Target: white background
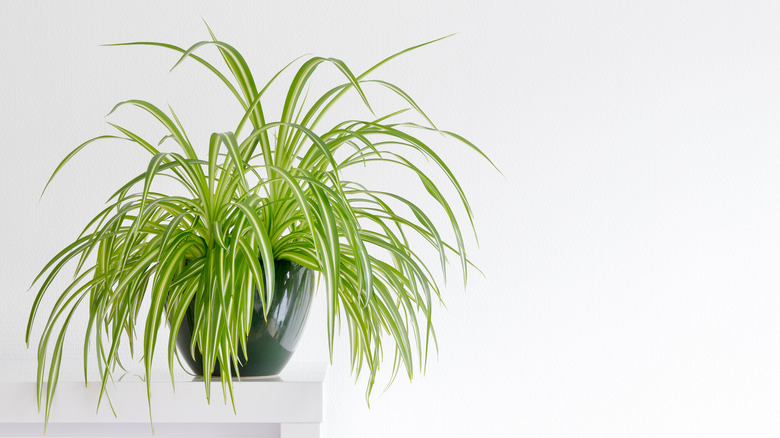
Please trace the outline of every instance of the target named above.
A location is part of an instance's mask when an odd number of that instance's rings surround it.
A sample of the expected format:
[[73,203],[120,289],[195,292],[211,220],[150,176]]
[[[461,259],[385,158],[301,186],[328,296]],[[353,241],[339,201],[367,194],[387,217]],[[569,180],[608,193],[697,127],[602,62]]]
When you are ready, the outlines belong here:
[[[468,150],[446,141],[441,146],[473,202],[481,247],[468,240],[473,258],[487,276],[471,275],[466,293],[455,280],[445,289],[446,308],[436,309],[440,353],[410,385],[401,378],[382,396],[382,381],[368,410],[363,397],[363,381],[352,384],[345,330],[329,373],[325,430],[330,437],[477,436],[780,436],[780,37],[780,2],[598,2],[552,1],[363,2],[354,0],[321,2],[177,3],[0,3],[0,356],[23,364],[34,357],[22,341],[32,292],[25,292],[35,274],[50,256],[71,241],[117,185],[145,169],[146,155],[121,143],[96,145],[71,162],[40,203],[37,198],[52,169],[71,148],[93,135],[110,132],[102,117],[121,99],[140,98],[173,106],[203,151],[208,133],[231,129],[241,112],[215,80],[192,62],[168,74],[176,56],[160,49],[98,47],[104,43],[138,40],[165,41],[185,46],[208,37],[200,18],[205,18],[220,37],[242,50],[260,82],[299,54],[310,53],[341,58],[359,72],[396,50],[456,31],[459,35],[400,59],[376,74],[407,89],[440,127],[457,131],[478,144],[496,161],[506,177],[500,176]],[[321,293],[294,361],[327,360],[324,308]],[[421,192],[418,184],[378,170],[369,179],[406,191]],[[108,119],[158,132],[141,112],[124,111]],[[80,366],[79,340],[74,337],[64,361],[75,370]],[[322,81],[334,80],[333,71],[323,68]],[[377,92],[379,102],[403,104]]]

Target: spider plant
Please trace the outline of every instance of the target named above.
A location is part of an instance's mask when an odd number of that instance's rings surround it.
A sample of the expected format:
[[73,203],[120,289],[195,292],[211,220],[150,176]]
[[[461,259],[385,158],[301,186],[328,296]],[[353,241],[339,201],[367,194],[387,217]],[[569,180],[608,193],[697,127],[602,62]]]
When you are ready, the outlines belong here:
[[[401,369],[412,379],[416,360],[424,371],[430,341],[437,342],[432,320],[433,300],[441,300],[441,290],[428,266],[410,245],[409,232],[434,247],[445,281],[448,252],[458,256],[464,283],[469,266],[456,209],[464,209],[473,231],[472,211],[460,183],[432,146],[417,133],[431,131],[458,140],[487,159],[478,148],[458,134],[438,129],[408,94],[392,83],[369,77],[377,68],[401,55],[439,40],[430,41],[393,54],[357,76],[339,59],[316,57],[304,59],[291,81],[278,121],[268,121],[261,102],[265,92],[292,62],[259,89],[244,57],[232,46],[217,39],[209,28],[211,38],[186,48],[159,42],[136,42],[111,45],[159,47],[180,54],[174,67],[189,59],[210,70],[235,98],[244,113],[234,131],[210,134],[207,156],[200,156],[172,108],[166,111],[145,100],[120,101],[109,113],[134,108],[154,118],[165,128],[166,137],[154,144],[126,127],[108,122],[115,133],[94,137],[72,150],[55,169],[44,190],[65,164],[90,143],[108,140],[127,141],[151,154],[147,168],[118,189],[74,241],[52,258],[32,283],[41,283],[31,310],[25,337],[29,347],[36,315],[53,281],[67,263],[75,263],[74,279],[58,294],[38,343],[37,398],[39,411],[45,394],[45,417],[48,422],[61,364],[63,345],[69,324],[80,307],[89,315],[84,340],[84,376],[86,382],[91,344],[94,349],[101,385],[98,408],[108,384],[120,363],[119,350],[124,340],[131,351],[141,349],[151,413],[151,395],[148,384],[161,325],[169,323],[167,360],[173,382],[176,335],[188,305],[194,300],[196,317],[191,351],[202,354],[206,397],[210,399],[211,371],[220,366],[223,397],[232,396],[231,374],[246,357],[246,339],[256,287],[266,316],[274,291],[274,260],[289,260],[318,273],[327,293],[327,337],[332,361],[336,318],[348,326],[352,369],[358,377],[364,368],[368,371],[367,402],[383,357],[383,341],[391,340],[394,353],[391,383]],[[415,203],[395,193],[374,190],[344,178],[345,168],[374,164],[399,166],[417,177],[448,219],[454,241],[448,244],[427,213]],[[400,96],[409,107],[367,120],[347,119],[323,130],[319,125],[325,115],[346,93],[356,93],[370,110],[367,87],[383,89]],[[304,92],[316,69],[326,64],[336,69],[345,80],[307,104]],[[422,158],[436,165],[458,196],[455,206],[434,181],[413,162]],[[216,48],[229,72],[229,76],[195,52],[207,47]],[[176,181],[182,194],[160,193],[153,183],[163,176]],[[398,119],[410,109],[419,114],[426,125]],[[174,142],[177,150],[165,153],[159,149],[165,142]],[[142,345],[136,347],[138,324],[143,324]],[[148,313],[139,311],[148,302]]]

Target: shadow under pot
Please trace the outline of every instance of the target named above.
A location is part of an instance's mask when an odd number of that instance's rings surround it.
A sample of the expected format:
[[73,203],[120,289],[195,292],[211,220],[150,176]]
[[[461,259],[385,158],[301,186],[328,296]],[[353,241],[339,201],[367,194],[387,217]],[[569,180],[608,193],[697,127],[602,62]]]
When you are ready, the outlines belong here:
[[[302,334],[312,301],[314,289],[313,272],[296,263],[285,260],[275,260],[275,283],[273,299],[270,305],[266,320],[263,316],[263,310],[257,287],[255,292],[250,329],[246,340],[247,356],[245,361],[241,347],[237,346],[239,363],[238,370],[241,377],[271,377],[279,375],[290,359]],[[201,354],[196,345],[193,359],[190,350],[195,313],[195,300],[193,299],[188,308],[180,326],[176,341],[178,351],[181,358],[195,374],[203,376],[203,366]],[[212,376],[220,376],[219,361],[217,361]]]

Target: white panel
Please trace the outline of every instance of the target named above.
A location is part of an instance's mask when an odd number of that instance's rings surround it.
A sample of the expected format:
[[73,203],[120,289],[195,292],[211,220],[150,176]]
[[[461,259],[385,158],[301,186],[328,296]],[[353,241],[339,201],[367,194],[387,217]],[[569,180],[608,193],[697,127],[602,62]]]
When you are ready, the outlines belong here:
[[287,423],[281,425],[281,438],[320,438],[320,424],[316,423]]

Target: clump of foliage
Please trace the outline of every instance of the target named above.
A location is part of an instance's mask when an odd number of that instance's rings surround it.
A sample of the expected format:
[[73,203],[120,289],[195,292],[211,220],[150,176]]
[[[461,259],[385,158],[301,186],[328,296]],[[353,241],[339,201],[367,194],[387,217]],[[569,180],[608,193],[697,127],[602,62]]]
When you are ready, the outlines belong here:
[[[197,62],[219,79],[243,108],[243,116],[233,132],[213,133],[208,140],[208,156],[200,158],[172,108],[167,112],[142,99],[120,102],[111,112],[130,106],[141,110],[158,120],[168,133],[156,146],[124,126],[109,123],[116,133],[92,138],[68,153],[51,176],[92,141],[127,140],[152,154],[147,169],[120,188],[77,238],[48,262],[32,284],[42,281],[31,311],[25,338],[29,344],[36,314],[53,281],[67,263],[76,262],[74,279],[59,295],[43,328],[38,347],[37,394],[39,409],[45,392],[47,422],[58,378],[66,331],[76,311],[82,307],[90,315],[84,338],[84,379],[92,344],[102,382],[100,400],[120,361],[119,348],[125,339],[131,350],[141,348],[148,383],[160,326],[170,322],[167,357],[172,379],[177,331],[188,305],[194,300],[196,317],[190,353],[199,352],[203,357],[206,393],[210,398],[210,377],[216,363],[227,377],[246,356],[246,335],[250,326],[256,286],[265,312],[273,298],[274,260],[289,260],[321,274],[327,296],[327,335],[332,359],[336,318],[348,326],[353,370],[358,376],[365,366],[369,374],[366,397],[370,395],[382,357],[384,340],[394,341],[393,379],[401,368],[412,378],[415,354],[424,369],[430,341],[436,339],[432,321],[432,302],[442,298],[433,274],[409,243],[408,233],[415,233],[436,249],[445,279],[448,252],[458,255],[465,283],[468,265],[461,228],[450,200],[413,161],[423,158],[436,165],[452,187],[473,228],[472,211],[457,179],[431,145],[421,140],[415,132],[433,131],[460,141],[484,157],[479,149],[459,135],[436,128],[411,97],[396,85],[368,76],[379,67],[398,56],[438,40],[412,47],[386,58],[357,76],[339,59],[315,57],[303,61],[290,84],[278,121],[267,121],[261,102],[263,95],[289,64],[259,90],[244,57],[232,46],[215,38],[184,48],[159,42],[135,42],[116,45],[156,46],[182,54],[176,65],[186,60]],[[415,174],[449,219],[455,242],[448,245],[426,211],[396,193],[372,190],[342,177],[345,169],[374,163],[396,165]],[[357,93],[370,110],[365,86],[381,87],[403,98],[410,106],[372,120],[347,120],[322,130],[319,125],[323,117],[345,93]],[[304,91],[317,67],[331,64],[345,79],[307,105]],[[195,52],[207,46],[217,48],[233,80]],[[153,182],[162,176],[176,181],[185,195],[153,191]],[[397,120],[409,109],[418,112],[430,125]],[[158,149],[167,140],[177,144],[178,152],[163,152]],[[231,378],[221,378],[223,393],[232,395]],[[140,316],[143,322],[142,345],[135,347]],[[144,301],[151,303],[147,314],[139,312]]]

